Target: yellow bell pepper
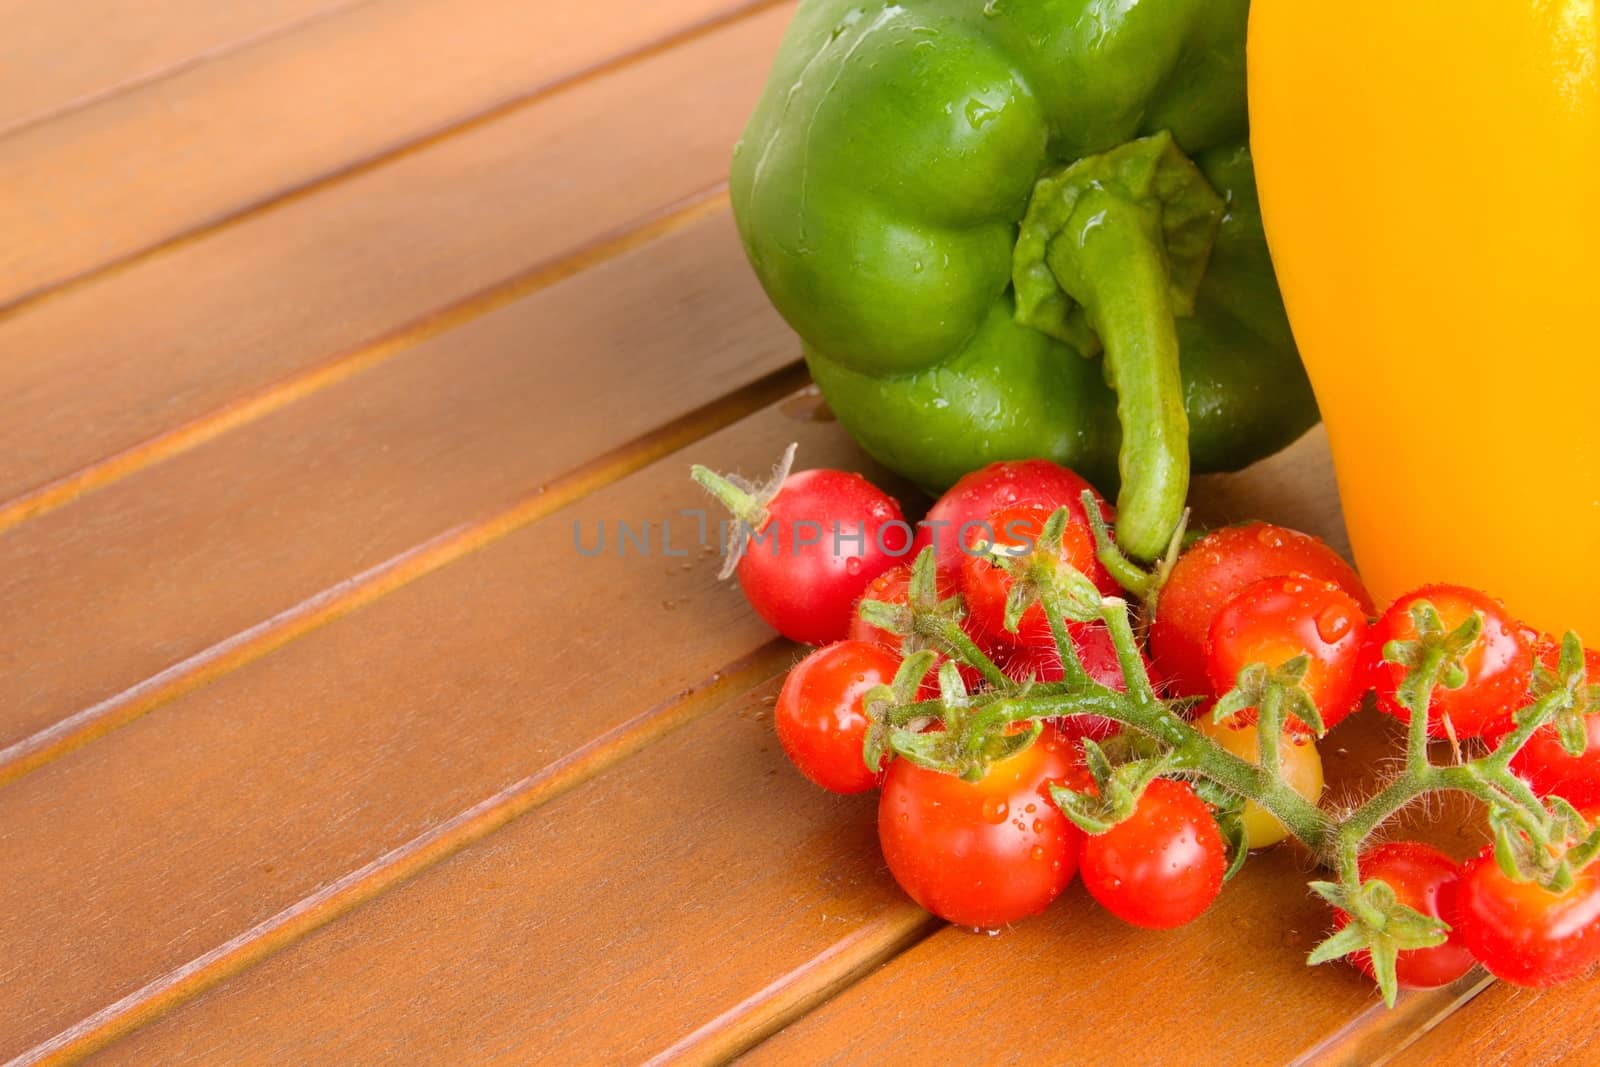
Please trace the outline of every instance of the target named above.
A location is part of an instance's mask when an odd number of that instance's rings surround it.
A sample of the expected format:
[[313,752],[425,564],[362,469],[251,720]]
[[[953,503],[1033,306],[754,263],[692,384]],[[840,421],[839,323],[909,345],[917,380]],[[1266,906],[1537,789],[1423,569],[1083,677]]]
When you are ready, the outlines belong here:
[[1347,522],[1361,572],[1381,602],[1428,581],[1465,582],[1498,596],[1527,622],[1550,632],[1572,629],[1600,648],[1600,136],[1600,19],[1591,0],[1254,0],[1248,46],[1252,140],[1268,239],[1295,334],[1327,423]]

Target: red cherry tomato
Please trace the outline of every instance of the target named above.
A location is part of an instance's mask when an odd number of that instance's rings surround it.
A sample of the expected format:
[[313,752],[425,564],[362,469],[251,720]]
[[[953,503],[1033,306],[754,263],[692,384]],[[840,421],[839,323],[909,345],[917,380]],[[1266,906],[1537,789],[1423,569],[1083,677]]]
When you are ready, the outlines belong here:
[[822,645],[846,638],[855,605],[869,581],[903,561],[911,534],[897,502],[857,474],[831,470],[810,470],[791,475],[767,506],[771,518],[752,536],[736,572],[746,597],[759,616],[785,637],[803,643]]
[[1476,611],[1483,613],[1483,634],[1463,659],[1468,678],[1459,689],[1435,688],[1430,703],[1428,734],[1438,737],[1449,736],[1443,721],[1447,715],[1457,737],[1484,737],[1499,734],[1510,728],[1512,714],[1527,703],[1533,658],[1524,633],[1499,602],[1482,593],[1462,586],[1428,585],[1397,599],[1371,628],[1362,656],[1365,682],[1375,689],[1380,709],[1408,723],[1410,712],[1397,701],[1396,693],[1405,676],[1405,667],[1383,661],[1382,649],[1388,641],[1416,639],[1416,631],[1409,609],[1420,600],[1428,600],[1436,608],[1447,632],[1456,628]]
[[[1297,656],[1306,655],[1310,661],[1302,683],[1329,729],[1357,708],[1361,694],[1357,669],[1368,625],[1359,603],[1336,585],[1301,576],[1271,577],[1251,584],[1229,599],[1213,619],[1208,639],[1207,668],[1211,684],[1219,694],[1233,687],[1240,672],[1251,663],[1264,663],[1274,670]],[[1297,718],[1290,723],[1304,729]]]
[[1573,979],[1600,960],[1600,868],[1592,866],[1576,874],[1573,885],[1564,893],[1553,893],[1534,883],[1516,883],[1501,873],[1490,847],[1465,864],[1456,896],[1454,917],[1446,915],[1467,948],[1494,976],[1522,986],[1550,986]]
[[1070,882],[1075,872],[1082,833],[1052,803],[1047,787],[1063,782],[1082,759],[1076,745],[1048,725],[1037,741],[1024,752],[991,765],[984,778],[974,784],[897,759],[890,764],[880,800],[878,830],[885,860],[898,883],[920,906],[953,923],[978,928],[993,928],[1041,912]]
[[902,660],[897,654],[879,646],[858,641],[844,641],[814,651],[793,668],[786,679],[775,706],[774,717],[779,741],[792,762],[810,781],[832,792],[850,794],[870,790],[879,783],[883,775],[867,769],[863,756],[868,719],[864,707],[864,696],[874,687],[892,682]]
[[[1362,880],[1382,880],[1392,888],[1399,902],[1431,918],[1443,918],[1448,924],[1454,914],[1461,869],[1455,861],[1435,848],[1415,841],[1396,841],[1376,846],[1361,855],[1359,864]],[[1427,989],[1446,985],[1463,976],[1475,963],[1473,955],[1461,941],[1461,932],[1452,930],[1446,943],[1430,948],[1402,950],[1398,954],[1395,967],[1398,984],[1403,988]],[[1374,976],[1369,952],[1364,951],[1351,955],[1350,960],[1370,978]],[[1335,925],[1341,929],[1349,922],[1349,915],[1335,908]]]
[[[1126,687],[1109,629],[1102,623],[1068,625],[1068,631],[1080,662],[1089,676],[1098,683],[1117,692],[1126,692]],[[1063,664],[1052,637],[1005,649],[999,664],[1007,676],[1020,682],[1032,679],[1041,682],[1060,682],[1064,676]],[[1071,736],[1101,740],[1117,732],[1121,726],[1113,720],[1093,715],[1076,715],[1057,720],[1062,730]],[[1152,674],[1149,662],[1145,660],[1146,672]]]
[[1183,925],[1206,911],[1220,892],[1227,865],[1225,843],[1208,807],[1186,782],[1158,778],[1145,790],[1132,817],[1103,834],[1085,836],[1080,867],[1086,888],[1101,905],[1126,922],[1151,929],[1165,929]]
[[[966,598],[970,622],[975,632],[1012,644],[1030,644],[1051,639],[1048,621],[1041,605],[1035,603],[1023,613],[1015,634],[1004,628],[1006,602],[1014,583],[1011,574],[975,550],[961,558],[961,585]],[[997,547],[1033,551],[1053,510],[1044,506],[1025,504],[1000,509],[990,517],[982,530],[970,532],[969,548],[985,541]],[[1117,595],[1121,590],[1097,559],[1092,529],[1069,515],[1058,558],[1090,578],[1103,595]]]
[[999,509],[1018,504],[1038,504],[1051,511],[1063,506],[1069,507],[1074,522],[1087,527],[1087,516],[1080,499],[1085,489],[1095,494],[1106,522],[1112,522],[1113,511],[1087,481],[1074,472],[1046,459],[997,462],[963,477],[936,502],[919,525],[912,547],[913,557],[930,545],[935,548],[939,569],[951,573],[959,571],[964,545]]
[[[1559,795],[1578,808],[1600,808],[1600,712],[1586,716],[1587,747],[1582,755],[1572,756],[1563,749],[1553,724],[1540,728],[1513,758],[1510,765],[1513,772],[1525,780],[1540,796]],[[1548,668],[1556,670],[1559,658],[1559,644],[1548,638],[1542,638],[1534,654]],[[1600,652],[1585,649],[1584,658],[1587,678],[1590,684],[1600,684]]]
[[1206,663],[1206,643],[1214,615],[1235,594],[1256,580],[1295,573],[1337,585],[1354,599],[1365,616],[1373,615],[1373,604],[1355,571],[1325,543],[1309,535],[1259,521],[1209,532],[1181,556],[1160,593],[1150,631],[1151,655],[1174,695],[1209,695],[1210,685]]

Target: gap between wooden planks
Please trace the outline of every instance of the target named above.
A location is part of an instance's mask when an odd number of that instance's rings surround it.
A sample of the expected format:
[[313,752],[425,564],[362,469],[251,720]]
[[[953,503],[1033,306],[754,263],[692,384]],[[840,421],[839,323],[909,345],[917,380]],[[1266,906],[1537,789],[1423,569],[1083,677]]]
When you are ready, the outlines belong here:
[[518,0],[394,0],[351,7],[213,63],[203,64],[0,139],[0,173],[7,175],[0,203],[0,231],[9,235],[0,252],[0,309],[32,299],[51,289],[385,156],[477,118],[499,114],[584,75],[673,44],[772,0],[687,0],[643,5],[625,0],[530,5]]
[[[181,981],[191,991],[206,981],[186,969],[195,960],[523,777],[556,760],[772,640],[735,591],[715,581],[715,550],[684,559],[575,556],[573,523],[668,518],[704,502],[685,474],[689,457],[677,453],[386,597],[122,729],[113,743],[88,746],[0,790],[0,846],[8,876],[0,885],[0,957],[23,1008],[0,1015],[0,1055],[21,1053],[152,982]],[[692,458],[757,474],[792,439],[817,463],[871,469],[835,424],[813,421],[814,405],[784,403],[697,444]]]
[[250,3],[217,3],[213,0],[82,0],[69,4],[50,0],[0,0],[0,22],[7,30],[0,48],[0,138],[164,77],[254,45],[365,0],[254,0]]
[[596,255],[676,202],[692,213],[725,177],[732,145],[761,84],[766,60],[788,15],[781,9],[745,19],[451,137],[222,229],[0,321],[0,351],[26,353],[29,358],[0,361],[0,530],[180,452],[385,358],[439,328],[560,273],[562,260],[587,244]]
[[804,383],[796,345],[748,272],[728,215],[724,211],[435,338],[357,381],[341,383],[229,437],[17,530],[0,542],[0,573],[10,574],[0,643],[19,666],[0,675],[1,784],[390,592],[772,401]]

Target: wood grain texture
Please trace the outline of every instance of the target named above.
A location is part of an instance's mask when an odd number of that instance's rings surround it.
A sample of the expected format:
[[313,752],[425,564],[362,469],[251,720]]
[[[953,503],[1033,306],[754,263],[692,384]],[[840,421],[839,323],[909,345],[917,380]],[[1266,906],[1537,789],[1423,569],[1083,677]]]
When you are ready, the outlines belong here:
[[1525,989],[1497,981],[1389,1061],[1397,1067],[1415,1067],[1443,1063],[1469,1063],[1485,1067],[1584,1065],[1600,1062],[1600,977],[1593,974],[1566,985],[1546,990]]
[[792,772],[773,735],[769,711],[776,683],[666,739],[388,896],[108,1050],[108,1063],[464,1062],[638,1063],[657,1055],[675,1062],[706,1062],[737,1049],[678,1042],[731,1008],[741,1020],[775,1023],[772,1001],[785,995],[791,1013],[845,972],[913,939],[928,920],[881,876],[875,841],[875,798],[826,795]]
[[0,138],[24,124],[41,121],[59,112],[76,107],[260,41],[318,15],[347,7],[364,0],[253,0],[247,3],[217,3],[212,0],[79,0],[67,4],[46,0],[0,0],[0,108]]
[[359,5],[213,63],[201,64],[0,140],[0,233],[0,307],[117,261],[566,80],[589,69],[736,11],[750,0],[679,0],[668,5],[606,0],[577,4],[530,4],[516,0],[391,0]]
[[[296,605],[344,583],[334,597],[360,596],[369,571],[462,523],[486,520],[556,478],[797,362],[798,345],[767,303],[744,261],[730,217],[722,210],[660,240],[451,330],[358,377],[323,390],[240,430],[16,529],[0,540],[0,597],[10,608],[0,620],[0,779],[168,699],[218,658],[214,650],[266,620],[297,626]],[[703,433],[743,412],[736,406],[704,421]],[[649,315],[617,313],[648,305]]]
[[254,398],[244,415],[254,418],[304,391],[295,375],[329,375],[329,368],[385,358],[524,278],[545,278],[576,252],[688,198],[709,196],[724,179],[732,148],[788,11],[779,10],[744,20],[281,206],[0,321],[0,398],[0,527],[62,502],[110,477],[119,477],[199,442],[241,397]]
[[[659,522],[703,503],[679,453],[162,709],[127,726],[111,742],[87,746],[0,791],[0,981],[21,1007],[0,1015],[0,1056],[19,1053],[272,917],[341,875],[360,867],[771,641],[771,632],[751,615],[736,590],[715,582],[715,551],[678,558],[575,554],[574,537],[619,520]],[[798,440],[812,463],[862,466],[864,461],[835,424],[812,421],[812,406],[784,404],[695,446],[693,459],[759,474],[789,440]],[[691,542],[694,526],[685,519],[674,536]]]

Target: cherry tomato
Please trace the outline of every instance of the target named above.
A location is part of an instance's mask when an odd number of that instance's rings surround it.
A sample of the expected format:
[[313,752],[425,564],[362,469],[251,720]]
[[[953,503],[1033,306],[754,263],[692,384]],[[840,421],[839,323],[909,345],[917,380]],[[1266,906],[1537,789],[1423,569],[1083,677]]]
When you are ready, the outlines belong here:
[[868,721],[864,707],[864,696],[877,685],[891,683],[901,663],[900,655],[876,645],[858,641],[844,641],[813,651],[789,672],[773,711],[779,741],[792,762],[810,781],[832,792],[850,794],[870,790],[880,782],[883,773],[870,771],[862,758]]
[[1438,611],[1447,632],[1456,628],[1476,611],[1483,614],[1483,632],[1473,647],[1462,659],[1468,678],[1460,689],[1435,688],[1430,703],[1428,734],[1438,737],[1449,736],[1443,720],[1447,715],[1457,737],[1484,737],[1501,733],[1510,728],[1512,714],[1526,703],[1532,668],[1531,650],[1521,628],[1499,602],[1482,593],[1465,587],[1440,584],[1425,586],[1397,599],[1371,628],[1362,656],[1364,675],[1376,692],[1380,709],[1408,723],[1410,712],[1397,701],[1396,692],[1405,676],[1405,667],[1383,661],[1382,650],[1387,641],[1415,639],[1416,633],[1410,610],[1417,601],[1428,600]]
[[1150,631],[1151,655],[1175,695],[1207,695],[1211,692],[1206,663],[1206,643],[1214,615],[1235,594],[1256,580],[1295,573],[1337,585],[1354,599],[1365,616],[1373,615],[1373,604],[1355,571],[1325,543],[1307,534],[1264,523],[1254,522],[1210,532],[1181,556],[1160,593]]
[[[1227,601],[1213,619],[1208,638],[1207,673],[1216,692],[1221,693],[1233,687],[1240,671],[1251,663],[1264,663],[1274,670],[1297,656],[1306,655],[1310,663],[1301,684],[1311,697],[1329,730],[1354,710],[1360,702],[1358,665],[1368,625],[1358,602],[1336,585],[1301,576],[1272,577],[1250,584]],[[1306,729],[1298,719],[1289,720],[1296,728]]]
[[[1068,632],[1081,663],[1088,675],[1099,684],[1118,692],[1126,692],[1126,686],[1108,627],[1102,623],[1068,625]],[[998,652],[1000,666],[1007,676],[1020,682],[1032,679],[1041,682],[1058,682],[1064,678],[1063,664],[1052,636],[1047,636]],[[1056,720],[1064,732],[1072,736],[1099,740],[1111,736],[1121,728],[1114,720],[1092,715],[1075,715]],[[1150,664],[1145,660],[1146,671],[1150,674]]]
[[1534,883],[1517,883],[1506,877],[1496,864],[1492,846],[1465,864],[1455,899],[1455,914],[1444,916],[1458,932],[1462,943],[1495,977],[1523,986],[1547,986],[1563,983],[1583,973],[1600,958],[1600,868],[1592,866],[1576,874],[1573,885],[1564,893],[1553,893]]
[[922,907],[953,923],[983,929],[994,928],[1040,912],[1069,884],[1075,873],[1082,834],[1050,800],[1048,785],[1063,782],[1082,759],[1076,745],[1048,725],[1037,741],[1020,754],[992,764],[982,781],[971,783],[897,759],[890,764],[880,800],[878,830],[885,860],[899,885]]
[[819,646],[846,638],[855,605],[869,582],[904,560],[911,533],[897,502],[857,474],[831,470],[809,470],[791,475],[767,506],[770,518],[750,540],[736,572],[746,597],[759,616],[788,639]]
[[1112,522],[1113,510],[1093,487],[1078,474],[1046,459],[997,462],[963,477],[936,502],[919,525],[912,547],[913,557],[931,544],[935,549],[939,570],[951,573],[959,572],[964,545],[996,512],[1011,505],[1028,503],[1040,505],[1052,512],[1063,506],[1069,507],[1074,522],[1087,528],[1087,515],[1081,504],[1081,494],[1086,490],[1094,493],[1106,522]]
[[1227,867],[1226,846],[1210,810],[1188,783],[1158,778],[1145,790],[1132,817],[1102,835],[1085,836],[1080,867],[1086,888],[1101,905],[1126,922],[1153,930],[1181,926],[1205,912],[1219,894]]
[[[1378,845],[1360,855],[1359,867],[1363,881],[1378,879],[1389,885],[1399,902],[1427,916],[1452,922],[1462,869],[1453,859],[1431,846],[1413,841],[1396,841]],[[1426,989],[1446,985],[1462,977],[1475,964],[1473,953],[1463,944],[1460,931],[1453,929],[1445,943],[1429,948],[1401,950],[1396,957],[1396,977],[1401,988]],[[1349,959],[1369,977],[1374,977],[1370,954],[1363,950]],[[1347,913],[1335,908],[1335,927],[1342,928],[1350,921]]]
[[[1582,755],[1572,756],[1563,749],[1553,724],[1540,728],[1511,760],[1510,768],[1541,796],[1559,795],[1578,808],[1600,808],[1600,712],[1586,716],[1587,747]],[[1558,667],[1559,643],[1544,637],[1536,647],[1535,656],[1552,671]],[[1600,684],[1600,652],[1585,649],[1584,657],[1587,679],[1590,684]]]
[[[1012,575],[975,549],[962,557],[960,575],[973,630],[995,640],[1015,644],[1028,644],[1051,640],[1049,625],[1042,605],[1035,603],[1022,614],[1016,633],[1004,629],[1006,602],[1013,585]],[[1026,504],[1003,508],[990,517],[982,532],[973,532],[969,547],[986,540],[995,546],[1032,552],[1053,510],[1039,505]],[[1059,559],[1090,577],[1103,595],[1115,595],[1121,590],[1097,559],[1092,531],[1086,524],[1068,518]]]
[[[1309,736],[1302,733],[1285,733],[1279,748],[1280,772],[1290,787],[1313,804],[1317,803],[1324,787],[1324,773],[1319,751]],[[1216,722],[1208,711],[1202,711],[1194,722],[1195,728],[1232,754],[1254,764],[1260,763],[1259,733],[1256,725],[1244,716],[1234,716],[1221,723]],[[1254,802],[1247,802],[1242,815],[1249,849],[1256,850],[1278,844],[1288,836],[1288,831],[1279,820]]]

